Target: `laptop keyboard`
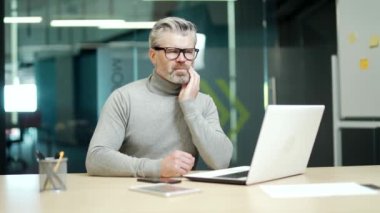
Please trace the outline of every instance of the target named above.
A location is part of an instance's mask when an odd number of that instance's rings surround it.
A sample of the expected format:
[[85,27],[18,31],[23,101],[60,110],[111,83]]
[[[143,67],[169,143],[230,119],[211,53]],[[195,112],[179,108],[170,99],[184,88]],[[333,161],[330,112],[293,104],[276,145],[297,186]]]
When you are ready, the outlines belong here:
[[229,178],[236,178],[247,177],[249,172],[250,171],[243,171],[241,172],[233,173],[225,175],[218,176],[218,177]]

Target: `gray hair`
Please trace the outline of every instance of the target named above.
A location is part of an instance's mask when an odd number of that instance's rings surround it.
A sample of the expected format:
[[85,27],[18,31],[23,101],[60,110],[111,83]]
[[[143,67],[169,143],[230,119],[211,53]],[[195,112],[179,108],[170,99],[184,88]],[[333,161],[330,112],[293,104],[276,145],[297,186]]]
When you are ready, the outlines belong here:
[[177,33],[182,35],[185,36],[190,35],[194,37],[194,44],[196,44],[196,35],[197,29],[195,25],[191,22],[181,18],[175,17],[166,17],[156,22],[151,31],[149,37],[149,43],[150,47],[154,47],[158,45],[158,40],[159,40],[162,33],[167,32]]

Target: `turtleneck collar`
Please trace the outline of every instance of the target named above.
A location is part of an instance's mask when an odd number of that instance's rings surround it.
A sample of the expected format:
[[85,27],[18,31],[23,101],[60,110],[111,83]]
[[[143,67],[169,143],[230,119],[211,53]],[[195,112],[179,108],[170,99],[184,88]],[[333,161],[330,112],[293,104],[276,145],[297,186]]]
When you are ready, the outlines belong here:
[[149,76],[147,86],[150,91],[157,94],[164,95],[178,95],[181,89],[181,85],[175,84],[171,82],[168,81],[157,74],[155,70],[154,70],[152,74]]

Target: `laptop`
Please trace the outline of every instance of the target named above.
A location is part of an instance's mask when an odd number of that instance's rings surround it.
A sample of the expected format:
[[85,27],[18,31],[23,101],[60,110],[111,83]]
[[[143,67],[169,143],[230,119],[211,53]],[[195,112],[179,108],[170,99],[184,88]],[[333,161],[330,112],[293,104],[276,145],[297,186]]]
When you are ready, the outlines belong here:
[[242,166],[224,169],[186,174],[185,177],[193,181],[246,185],[273,180],[296,175],[304,173],[306,169],[312,150],[322,117],[324,110],[324,105],[269,105],[266,110],[254,153],[250,166]]

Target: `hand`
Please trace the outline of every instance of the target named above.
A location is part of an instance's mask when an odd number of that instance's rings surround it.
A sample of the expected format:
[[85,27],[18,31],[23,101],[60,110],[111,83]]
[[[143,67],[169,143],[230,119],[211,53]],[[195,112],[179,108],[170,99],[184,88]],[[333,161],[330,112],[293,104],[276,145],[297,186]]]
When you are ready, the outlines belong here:
[[199,92],[200,86],[200,75],[192,68],[194,67],[190,67],[189,71],[190,79],[188,83],[187,84],[183,84],[180,92],[178,97],[179,101],[194,100],[197,96]]
[[161,163],[160,176],[162,177],[166,177],[181,176],[188,173],[192,168],[194,166],[195,158],[190,154],[182,151],[176,150],[171,153],[162,160]]

